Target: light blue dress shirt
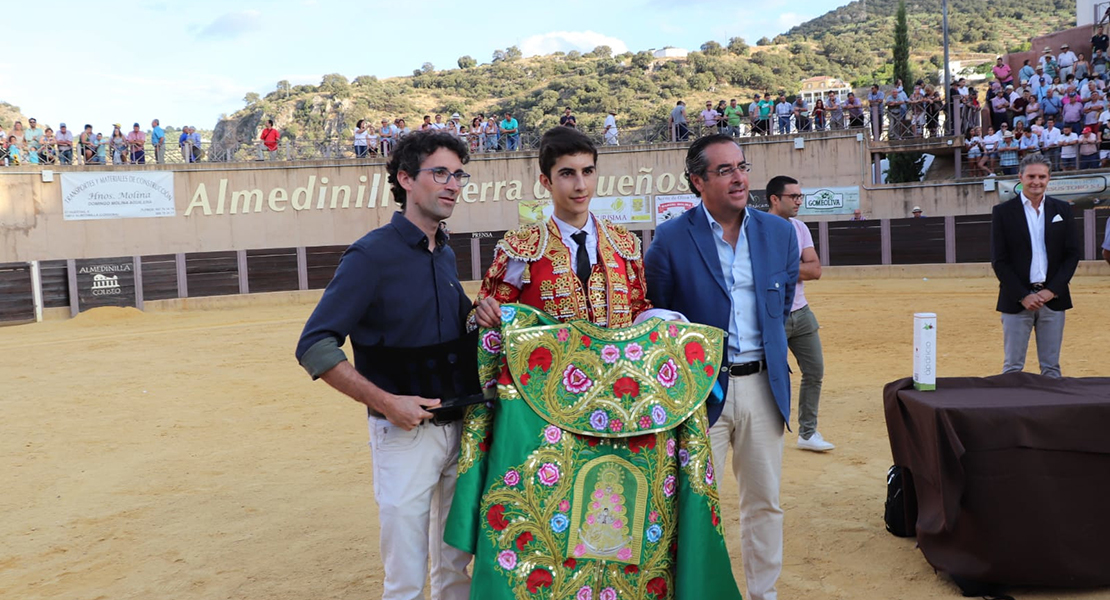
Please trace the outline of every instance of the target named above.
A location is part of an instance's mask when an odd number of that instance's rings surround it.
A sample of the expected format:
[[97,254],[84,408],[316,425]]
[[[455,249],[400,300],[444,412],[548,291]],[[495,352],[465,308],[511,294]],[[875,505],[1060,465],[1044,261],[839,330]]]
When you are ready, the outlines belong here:
[[747,234],[748,212],[745,211],[735,249],[725,240],[723,228],[702,204],[701,207],[710,225],[725,281],[731,300],[731,312],[728,336],[728,359],[730,363],[742,363],[762,360],[764,356],[762,335],[756,306],[755,283]]

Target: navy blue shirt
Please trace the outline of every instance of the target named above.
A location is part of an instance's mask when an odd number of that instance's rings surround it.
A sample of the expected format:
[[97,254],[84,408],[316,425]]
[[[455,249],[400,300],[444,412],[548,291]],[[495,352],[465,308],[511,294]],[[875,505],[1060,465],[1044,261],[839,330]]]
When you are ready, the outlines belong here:
[[381,346],[399,348],[422,347],[455,340],[466,332],[466,321],[471,305],[458,279],[455,254],[447,244],[447,234],[437,229],[435,250],[429,252],[427,235],[398,211],[389,223],[369,233],[350,246],[344,253],[334,276],[304,328],[296,349],[296,358],[315,380],[347,357],[339,348],[349,336],[354,349],[355,369],[372,381],[373,366],[359,347]]

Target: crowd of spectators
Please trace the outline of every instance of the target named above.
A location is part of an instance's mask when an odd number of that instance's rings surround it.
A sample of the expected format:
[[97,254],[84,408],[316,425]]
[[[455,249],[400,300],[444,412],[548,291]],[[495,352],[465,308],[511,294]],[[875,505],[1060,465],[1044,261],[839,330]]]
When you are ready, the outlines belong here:
[[[521,130],[519,121],[507,110],[500,120],[496,114],[488,117],[481,112],[465,125],[459,113],[454,113],[445,121],[442,114],[425,115],[417,130],[442,130],[457,136],[467,143],[471,152],[488,152],[513,151],[521,149]],[[404,118],[389,119],[383,118],[378,128],[368,119],[358,119],[353,135],[353,145],[356,158],[388,154],[398,140],[414,131],[408,127]],[[577,127],[577,121],[569,107],[559,121],[562,125]]]
[[[755,94],[747,106],[733,99],[707,100],[698,115],[688,115],[685,101],[679,100],[669,114],[670,140],[688,141],[692,134],[722,133],[733,137],[779,135],[798,132],[870,128],[875,136],[901,139],[945,135],[964,135],[967,160],[973,175],[1013,174],[1025,153],[1044,152],[1057,170],[1110,167],[1110,103],[1106,99],[1110,70],[1110,38],[1102,28],[1092,39],[1088,52],[1075,53],[1064,43],[1056,54],[1047,46],[1035,65],[1028,59],[1016,74],[1000,56],[992,70],[993,79],[983,82],[983,93],[964,78],[953,81],[948,93],[918,80],[909,91],[900,79],[887,91],[874,84],[864,98],[831,90],[811,103],[801,94],[789,100],[784,92]],[[57,132],[31,118],[26,128],[17,120],[7,132],[0,123],[0,164],[144,164],[152,151],[154,162],[165,162],[166,132],[155,119],[148,134],[137,123],[125,134],[118,123],[107,137],[87,125],[76,134],[60,122]],[[425,115],[416,130],[440,129],[464,139],[473,153],[521,150],[521,124],[508,110],[502,116],[477,114],[467,124],[458,112],[445,120],[443,114]],[[353,135],[354,157],[387,156],[396,142],[413,131],[403,118],[383,118],[378,128],[369,119],[358,119]],[[201,139],[195,127],[184,127],[177,141],[183,161],[194,162],[202,158]],[[258,139],[259,158],[279,159],[281,134],[268,119]],[[609,110],[599,135],[604,145],[619,145],[617,110]],[[569,106],[559,118],[560,125],[578,128],[578,120]]]
[[[960,106],[968,107],[964,121],[965,147],[973,175],[1014,174],[1023,155],[1040,152],[1049,158],[1055,171],[1110,167],[1110,105],[1107,101],[1107,86],[1110,74],[1107,52],[1110,40],[1103,28],[1092,37],[1089,52],[1074,52],[1065,42],[1054,55],[1052,47],[1045,46],[1038,61],[1026,60],[1017,74],[999,57],[992,71],[993,79],[987,82],[986,101],[981,107],[978,103],[976,90],[953,86]],[[989,115],[989,125],[979,116],[983,111]]]
[[[59,165],[79,164],[98,165],[145,164],[148,158],[159,164],[165,164],[166,132],[157,119],[153,120],[148,134],[137,122],[125,134],[120,123],[113,124],[112,134],[106,136],[100,132],[95,132],[92,125],[86,123],[81,131],[75,132],[67,127],[66,122],[59,123],[57,131],[48,125],[40,126],[36,118],[29,118],[26,127],[18,120],[13,123],[9,132],[0,122],[0,165],[5,166],[28,164]],[[178,142],[182,158],[188,162],[194,162],[200,159],[201,138],[194,127],[187,126],[182,129]]]

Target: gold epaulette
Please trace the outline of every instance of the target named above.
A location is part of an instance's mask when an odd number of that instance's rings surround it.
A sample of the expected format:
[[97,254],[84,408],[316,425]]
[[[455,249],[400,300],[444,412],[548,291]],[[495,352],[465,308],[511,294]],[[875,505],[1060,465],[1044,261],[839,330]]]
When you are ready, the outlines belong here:
[[517,229],[509,231],[497,244],[497,248],[503,252],[511,258],[529,262],[533,262],[541,258],[546,247],[548,235],[546,226],[542,222],[523,226]]
[[621,257],[627,260],[642,260],[642,244],[640,238],[622,226],[614,224],[608,220],[597,218],[600,228],[604,233],[609,242]]

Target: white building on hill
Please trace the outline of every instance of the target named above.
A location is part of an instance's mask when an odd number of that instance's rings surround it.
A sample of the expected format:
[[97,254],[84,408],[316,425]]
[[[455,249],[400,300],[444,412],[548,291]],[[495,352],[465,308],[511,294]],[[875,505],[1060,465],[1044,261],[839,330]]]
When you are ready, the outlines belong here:
[[839,79],[827,76],[819,76],[806,79],[801,82],[801,88],[798,94],[804,98],[807,103],[811,104],[818,99],[825,99],[830,91],[836,92],[839,98],[843,100],[849,92],[853,91],[850,85]]
[[656,58],[686,58],[688,54],[688,50],[680,48],[670,47],[665,47],[665,48],[654,50],[652,55]]

